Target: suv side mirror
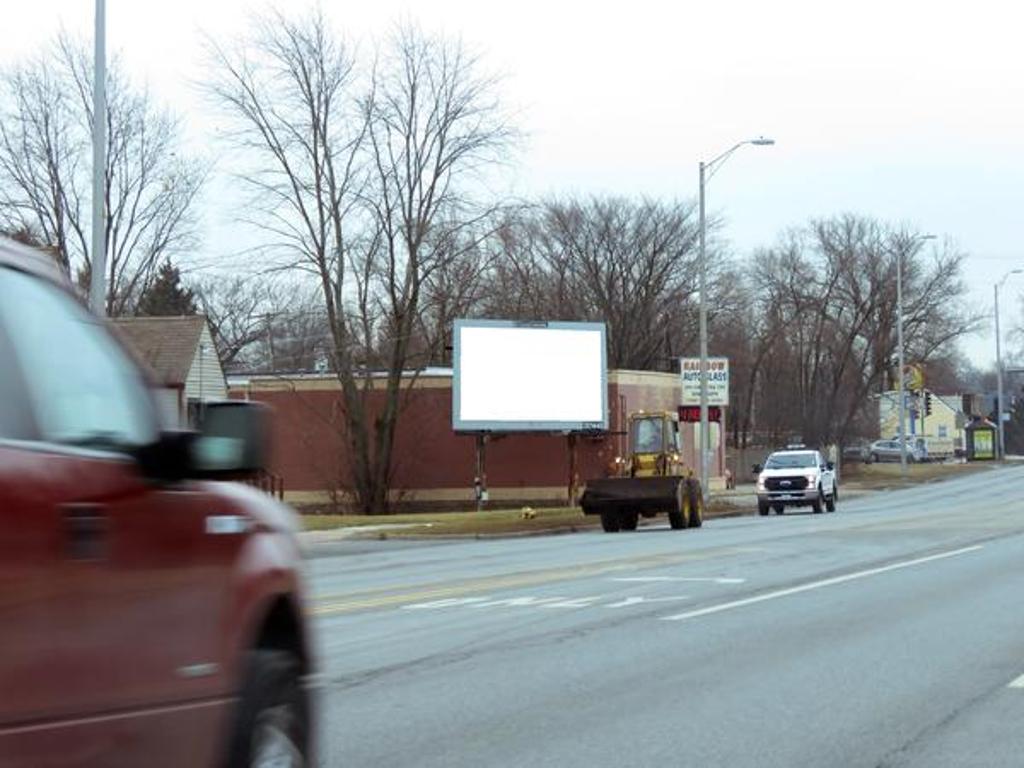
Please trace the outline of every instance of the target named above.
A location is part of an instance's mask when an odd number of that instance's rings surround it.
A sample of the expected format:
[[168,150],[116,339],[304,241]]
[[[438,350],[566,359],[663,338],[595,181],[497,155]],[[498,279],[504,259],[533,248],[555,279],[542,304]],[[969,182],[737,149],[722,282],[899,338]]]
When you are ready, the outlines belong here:
[[762,465],[758,463],[752,465],[752,472],[755,474],[759,474],[762,470]]
[[267,406],[247,401],[233,401],[229,400],[205,404],[198,432],[191,445],[190,456],[190,469],[193,476],[206,478],[227,477],[258,473],[267,467],[270,426],[270,412]]

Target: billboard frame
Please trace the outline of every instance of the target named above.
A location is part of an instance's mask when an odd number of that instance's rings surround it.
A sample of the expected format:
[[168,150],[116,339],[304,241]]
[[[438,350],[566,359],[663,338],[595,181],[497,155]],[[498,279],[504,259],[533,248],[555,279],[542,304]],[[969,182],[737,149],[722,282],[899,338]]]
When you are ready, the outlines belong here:
[[[607,334],[606,324],[602,322],[530,321],[480,319],[456,319],[453,324],[453,342],[452,425],[454,432],[462,434],[485,433],[583,433],[606,432],[609,424],[608,405]],[[601,364],[601,405],[602,419],[598,422],[560,421],[494,421],[461,419],[458,410],[461,399],[461,328],[492,328],[543,329],[600,332]]]

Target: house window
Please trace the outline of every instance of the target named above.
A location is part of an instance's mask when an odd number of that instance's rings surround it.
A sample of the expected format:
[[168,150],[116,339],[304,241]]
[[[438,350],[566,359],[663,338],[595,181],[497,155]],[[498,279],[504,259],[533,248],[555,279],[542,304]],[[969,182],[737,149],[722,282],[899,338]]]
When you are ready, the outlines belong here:
[[948,430],[947,425],[938,425],[938,437],[943,438],[948,437],[947,430]]

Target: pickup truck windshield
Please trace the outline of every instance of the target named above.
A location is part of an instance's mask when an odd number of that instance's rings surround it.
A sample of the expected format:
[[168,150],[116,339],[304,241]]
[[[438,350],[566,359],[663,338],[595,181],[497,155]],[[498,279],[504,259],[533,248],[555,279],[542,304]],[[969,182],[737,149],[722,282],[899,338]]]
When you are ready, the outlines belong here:
[[777,469],[804,468],[816,466],[815,454],[811,453],[786,453],[782,454],[774,454],[769,457],[765,464],[765,469]]

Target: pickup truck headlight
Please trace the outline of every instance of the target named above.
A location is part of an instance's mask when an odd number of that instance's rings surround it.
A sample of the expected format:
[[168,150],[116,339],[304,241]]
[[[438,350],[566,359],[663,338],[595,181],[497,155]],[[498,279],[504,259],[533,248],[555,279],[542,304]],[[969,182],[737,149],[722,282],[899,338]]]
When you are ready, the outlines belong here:
[[814,473],[810,473],[806,475],[806,478],[809,486],[817,485],[818,479],[818,475]]
[[764,477],[758,476],[756,486],[758,491],[762,491],[766,490],[765,481]]

